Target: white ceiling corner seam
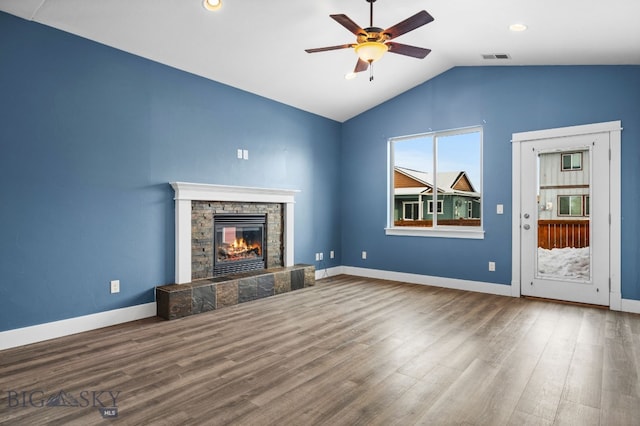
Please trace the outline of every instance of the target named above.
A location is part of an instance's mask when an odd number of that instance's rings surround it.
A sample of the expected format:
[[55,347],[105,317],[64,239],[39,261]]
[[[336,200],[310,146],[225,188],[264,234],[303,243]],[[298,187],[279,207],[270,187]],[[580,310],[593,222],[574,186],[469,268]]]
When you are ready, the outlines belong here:
[[34,21],[36,16],[40,10],[44,5],[44,3],[48,0],[42,0],[39,5],[33,12],[30,17],[30,21]]

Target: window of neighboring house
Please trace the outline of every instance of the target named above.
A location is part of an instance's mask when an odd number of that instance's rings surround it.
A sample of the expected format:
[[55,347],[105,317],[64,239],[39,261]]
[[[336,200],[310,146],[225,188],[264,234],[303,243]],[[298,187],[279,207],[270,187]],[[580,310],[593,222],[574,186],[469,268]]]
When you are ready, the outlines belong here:
[[[485,238],[482,226],[482,144],[483,128],[478,126],[466,128],[390,138],[388,144],[389,161],[388,224],[385,230],[387,235],[435,236],[461,238]],[[422,196],[426,194],[437,194],[436,214],[433,214],[433,201],[427,201],[427,213],[431,217],[412,226],[396,224],[393,219],[413,217],[413,213],[408,214],[402,199],[408,196]],[[459,208],[444,209],[454,204]],[[463,217],[466,209],[467,216]]]
[[403,202],[403,220],[419,220],[419,203],[417,202]]
[[561,161],[561,170],[563,171],[582,170],[582,155],[581,151],[576,153],[563,153]]
[[584,210],[585,216],[589,216],[590,214],[590,197],[589,195],[585,195],[584,198]]
[[581,195],[559,195],[558,198],[558,216],[583,216],[583,210],[584,200],[585,196]]
[[[438,200],[437,203],[437,214],[441,215],[442,213],[443,215],[443,202],[442,200]],[[433,214],[433,202],[434,201],[430,200],[428,202],[428,214]]]

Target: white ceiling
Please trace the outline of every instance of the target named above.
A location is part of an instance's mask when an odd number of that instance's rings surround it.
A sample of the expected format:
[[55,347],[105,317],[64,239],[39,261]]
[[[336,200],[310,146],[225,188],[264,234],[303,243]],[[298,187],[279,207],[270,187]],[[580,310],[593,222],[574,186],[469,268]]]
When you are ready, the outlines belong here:
[[[0,10],[53,27],[323,116],[342,122],[438,75],[454,66],[507,65],[640,64],[640,0],[634,0],[436,0],[378,0],[374,5],[374,26],[387,28],[423,9],[434,17],[435,21],[399,37],[393,41],[432,49],[432,53],[422,60],[389,53],[374,65],[374,82],[368,82],[368,72],[359,73],[355,80],[346,80],[343,76],[354,68],[357,59],[353,49],[307,54],[304,49],[356,42],[355,36],[328,16],[332,14],[345,14],[362,27],[369,26],[369,4],[364,0],[295,1],[291,0],[223,0],[223,8],[216,13],[205,11],[200,0],[117,0],[99,1],[77,0],[0,0]],[[483,60],[482,54],[506,53],[512,57],[508,60]],[[508,26],[513,23],[524,23],[530,28],[522,33],[509,32]]]

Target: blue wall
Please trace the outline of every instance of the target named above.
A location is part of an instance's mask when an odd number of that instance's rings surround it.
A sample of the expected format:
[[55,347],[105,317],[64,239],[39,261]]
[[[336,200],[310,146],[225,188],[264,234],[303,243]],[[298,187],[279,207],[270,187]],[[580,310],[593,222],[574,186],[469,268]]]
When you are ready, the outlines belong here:
[[[511,284],[511,133],[619,120],[624,128],[622,134],[622,298],[640,300],[638,222],[640,205],[640,172],[640,66],[605,66],[599,67],[487,67],[455,68],[395,98],[344,123],[342,131],[342,249],[344,265],[504,284]],[[390,137],[470,126],[484,125],[484,163],[483,190],[485,240],[387,236],[383,233],[386,223],[387,141]],[[495,213],[497,203],[504,204],[505,211],[502,216]],[[488,261],[496,261],[497,272],[488,272]],[[361,260],[361,250],[367,250],[368,260]]]
[[[174,205],[169,181],[182,181],[296,189],[303,191],[296,197],[295,248],[297,263],[314,263],[314,252],[325,252],[323,267],[346,265],[506,284],[510,283],[511,229],[511,133],[613,120],[623,120],[623,194],[638,194],[640,153],[640,67],[566,67],[456,68],[343,124],[341,124],[56,30],[0,13],[0,177],[3,187],[0,209],[0,331],[152,302],[154,286],[174,281]],[[386,142],[390,136],[484,124],[484,164],[485,240],[464,240],[385,236],[386,208]],[[624,196],[622,245],[623,297],[640,300],[637,260],[639,196]],[[121,279],[121,294],[109,295],[109,280]],[[250,150],[250,161],[236,160],[237,147]],[[497,202],[505,205],[505,215],[493,215]],[[486,272],[488,260],[497,261],[497,272]],[[328,250],[336,250],[337,258],[328,260]],[[360,251],[368,250],[368,260],[360,260]]]
[[[0,180],[3,186],[0,208],[0,331],[151,302],[154,298],[154,287],[174,281],[174,194],[168,182],[177,181],[297,189],[295,227],[295,262],[314,263],[314,252],[336,250],[338,257],[323,264],[329,267],[339,265],[340,221],[338,209],[340,123],[329,120],[56,30],[0,13]],[[121,280],[121,293],[109,295],[109,280]],[[249,161],[236,159],[236,148],[249,149]]]

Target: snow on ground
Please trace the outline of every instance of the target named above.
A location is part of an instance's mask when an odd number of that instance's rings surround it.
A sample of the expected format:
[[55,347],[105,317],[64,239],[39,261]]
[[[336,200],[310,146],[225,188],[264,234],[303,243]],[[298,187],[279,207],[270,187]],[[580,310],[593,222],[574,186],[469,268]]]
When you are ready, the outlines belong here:
[[538,248],[538,276],[542,278],[559,278],[559,277],[571,279],[590,280],[590,250],[588,246],[584,248],[562,248],[548,249]]

